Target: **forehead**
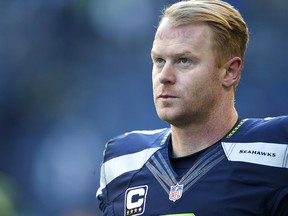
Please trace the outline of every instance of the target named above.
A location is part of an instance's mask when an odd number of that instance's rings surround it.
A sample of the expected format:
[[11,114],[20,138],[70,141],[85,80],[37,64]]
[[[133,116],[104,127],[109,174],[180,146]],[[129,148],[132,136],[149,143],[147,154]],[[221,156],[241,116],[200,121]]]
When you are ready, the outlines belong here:
[[164,18],[160,24],[156,32],[153,44],[152,50],[163,47],[168,48],[166,47],[172,46],[177,44],[180,45],[182,44],[189,47],[186,48],[193,48],[193,50],[204,50],[211,49],[212,39],[212,31],[210,27],[206,24],[202,22],[199,22],[190,24],[186,24],[175,26],[172,20],[168,18]]

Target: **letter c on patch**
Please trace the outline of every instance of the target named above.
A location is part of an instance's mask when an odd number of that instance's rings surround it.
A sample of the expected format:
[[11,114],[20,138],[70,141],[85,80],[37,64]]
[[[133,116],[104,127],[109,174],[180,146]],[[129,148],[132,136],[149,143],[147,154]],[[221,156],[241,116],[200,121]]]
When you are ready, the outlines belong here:
[[145,189],[143,188],[137,188],[139,189],[130,190],[127,194],[127,209],[131,209],[140,207],[143,203],[144,201]]

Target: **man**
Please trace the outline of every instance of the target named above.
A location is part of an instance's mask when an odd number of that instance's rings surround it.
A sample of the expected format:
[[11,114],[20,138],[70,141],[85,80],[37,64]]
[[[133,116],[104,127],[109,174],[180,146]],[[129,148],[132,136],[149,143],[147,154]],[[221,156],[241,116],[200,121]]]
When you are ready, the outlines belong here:
[[105,215],[149,215],[244,216],[288,215],[288,117],[281,117],[266,119],[239,119],[234,104],[235,90],[239,81],[248,38],[248,30],[243,19],[237,10],[227,3],[219,0],[192,0],[179,2],[165,9],[156,33],[151,53],[153,64],[152,72],[154,101],[159,118],[169,123],[171,128],[152,131],[134,131],[112,139],[107,144],[101,169],[101,180],[97,195],[101,202],[100,207]]

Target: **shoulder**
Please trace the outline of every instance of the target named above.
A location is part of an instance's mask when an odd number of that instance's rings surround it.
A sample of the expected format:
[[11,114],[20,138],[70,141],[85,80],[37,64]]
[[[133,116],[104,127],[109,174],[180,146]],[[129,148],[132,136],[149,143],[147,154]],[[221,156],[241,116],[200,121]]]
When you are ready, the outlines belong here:
[[245,119],[240,122],[240,125],[242,122],[241,129],[239,129],[239,136],[237,137],[242,137],[244,142],[246,138],[250,140],[248,141],[258,141],[288,144],[288,116],[279,116],[281,117],[276,117],[262,118],[264,119],[258,118],[253,118]]
[[116,157],[119,157],[124,155],[136,153],[150,148],[160,148],[166,140],[168,135],[170,134],[170,129],[168,128],[162,128],[164,129],[150,130],[140,130],[128,132],[124,134],[115,137],[108,141],[105,148],[104,155],[105,156],[105,160],[109,160]]
[[[224,140],[222,143],[222,146],[229,161],[238,161],[269,166],[283,168],[288,168],[288,163],[287,159],[288,153],[287,149],[288,141],[288,117],[283,116],[283,117],[268,118],[260,119],[253,118],[247,119],[242,120]],[[284,172],[287,172],[287,169],[283,169]]]
[[288,128],[288,116],[280,116],[278,117],[257,118],[250,118],[246,119],[250,126],[253,128],[261,127],[263,129],[267,128],[268,129],[279,128],[277,129],[282,128],[287,130]]

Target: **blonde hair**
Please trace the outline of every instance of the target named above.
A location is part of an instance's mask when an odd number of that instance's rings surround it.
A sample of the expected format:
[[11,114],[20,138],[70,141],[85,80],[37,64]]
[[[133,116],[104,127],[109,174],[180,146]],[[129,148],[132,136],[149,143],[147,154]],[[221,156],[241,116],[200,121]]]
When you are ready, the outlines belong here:
[[249,40],[248,29],[244,20],[239,11],[229,4],[223,1],[219,0],[186,0],[174,4],[164,9],[159,25],[164,18],[172,18],[174,26],[176,26],[198,22],[204,22],[208,24],[211,28],[213,32],[214,42],[214,48],[216,56],[216,61],[215,63],[219,66],[225,62],[229,57],[239,56],[243,61],[248,41]]

